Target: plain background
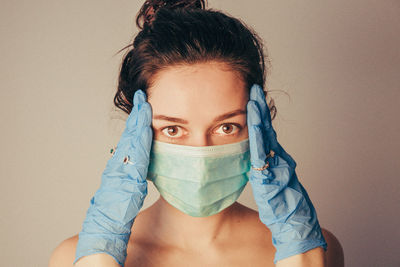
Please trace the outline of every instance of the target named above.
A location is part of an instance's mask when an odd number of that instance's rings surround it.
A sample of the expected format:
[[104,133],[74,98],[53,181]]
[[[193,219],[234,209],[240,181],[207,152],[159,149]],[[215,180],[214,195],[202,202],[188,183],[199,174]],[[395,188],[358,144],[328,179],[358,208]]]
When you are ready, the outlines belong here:
[[[344,248],[346,266],[400,266],[399,195],[400,107],[400,1],[345,0],[327,1],[241,1],[215,0],[209,2],[209,7],[222,10],[241,19],[256,30],[264,40],[272,63],[268,84],[278,108],[278,115],[274,123],[279,141],[298,163],[297,172],[300,180],[307,190],[317,210],[321,226],[334,233]],[[1,266],[46,266],[52,250],[63,240],[79,232],[92,196],[99,187],[101,174],[110,155],[108,150],[117,143],[124,126],[125,115],[114,110],[112,100],[116,89],[117,77],[123,53],[113,56],[117,51],[129,43],[137,32],[134,19],[143,1],[42,1],[2,1],[0,11],[1,152],[0,165],[0,206]],[[240,202],[257,209],[249,185],[240,198]],[[150,191],[145,203],[147,208],[159,195],[150,183]]]

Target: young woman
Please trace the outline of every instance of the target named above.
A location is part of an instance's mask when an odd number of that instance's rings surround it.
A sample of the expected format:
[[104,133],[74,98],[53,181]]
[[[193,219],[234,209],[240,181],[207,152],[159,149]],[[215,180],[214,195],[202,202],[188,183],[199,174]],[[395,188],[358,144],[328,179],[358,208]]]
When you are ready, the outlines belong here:
[[[122,64],[118,89],[114,99],[116,106],[129,114],[124,132],[103,173],[101,186],[92,199],[80,234],[63,241],[56,249],[50,260],[50,266],[135,266],[275,266],[343,266],[343,254],[339,243],[331,233],[320,227],[315,209],[305,190],[300,183],[295,172],[296,163],[278,142],[271,124],[271,111],[276,112],[275,106],[267,104],[264,89],[266,71],[262,42],[255,32],[238,20],[218,11],[206,9],[204,0],[177,0],[173,1],[146,1],[137,17],[137,24],[140,30]],[[258,212],[235,202],[249,180],[258,208]],[[152,181],[160,193],[160,197],[152,206],[140,212],[147,190],[147,180]]]

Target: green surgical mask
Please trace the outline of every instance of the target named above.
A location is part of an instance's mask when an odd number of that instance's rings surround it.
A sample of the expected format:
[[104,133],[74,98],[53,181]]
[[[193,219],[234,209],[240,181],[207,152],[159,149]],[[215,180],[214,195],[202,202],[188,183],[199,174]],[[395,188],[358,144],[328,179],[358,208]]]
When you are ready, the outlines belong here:
[[147,179],[153,182],[163,198],[174,207],[191,216],[198,217],[206,217],[217,213],[231,205],[237,200],[247,183],[250,169],[250,162],[249,141],[247,139],[240,142],[222,145],[194,147],[166,143],[154,140],[150,156],[150,161]]

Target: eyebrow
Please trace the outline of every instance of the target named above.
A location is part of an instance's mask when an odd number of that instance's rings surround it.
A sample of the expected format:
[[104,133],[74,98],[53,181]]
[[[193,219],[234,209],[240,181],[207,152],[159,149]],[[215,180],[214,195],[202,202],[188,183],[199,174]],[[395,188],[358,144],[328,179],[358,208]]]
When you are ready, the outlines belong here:
[[[213,120],[213,123],[221,121],[238,115],[245,114],[246,114],[246,111],[241,109],[237,109],[237,110],[232,111],[221,115],[217,117]],[[184,119],[178,118],[162,115],[155,115],[153,118],[153,119],[158,120],[162,120],[179,123],[183,124],[187,124],[189,123],[188,121]]]

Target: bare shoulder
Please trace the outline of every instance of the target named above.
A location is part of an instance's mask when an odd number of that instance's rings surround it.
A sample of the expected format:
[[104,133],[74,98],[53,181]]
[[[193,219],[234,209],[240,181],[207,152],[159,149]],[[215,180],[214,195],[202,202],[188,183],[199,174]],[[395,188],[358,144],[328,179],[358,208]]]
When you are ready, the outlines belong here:
[[[266,251],[268,251],[269,257],[272,262],[273,256],[274,258],[275,249],[272,244],[272,238],[271,233],[267,227],[259,220],[258,213],[257,211],[242,205],[238,205],[238,208],[244,217],[250,218],[246,222],[247,227],[246,234],[252,237],[250,238],[255,241],[258,240],[257,244],[262,244]],[[326,263],[326,267],[344,267],[344,254],[343,249],[339,241],[334,234],[325,228],[321,228],[324,237],[328,245],[327,250],[325,253]]]
[[77,234],[61,242],[53,251],[50,258],[48,267],[69,267],[73,266],[73,262],[75,258],[75,254],[77,243],[79,238],[78,234]]
[[344,254],[343,249],[339,241],[335,236],[335,235],[326,229],[322,228],[321,227],[322,233],[327,243],[326,259],[327,267],[343,267],[344,265]]

